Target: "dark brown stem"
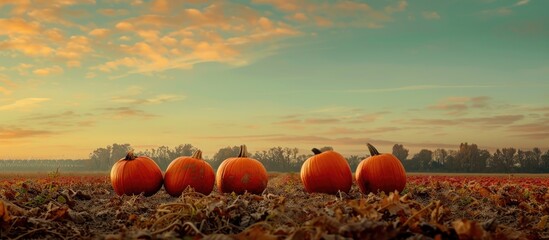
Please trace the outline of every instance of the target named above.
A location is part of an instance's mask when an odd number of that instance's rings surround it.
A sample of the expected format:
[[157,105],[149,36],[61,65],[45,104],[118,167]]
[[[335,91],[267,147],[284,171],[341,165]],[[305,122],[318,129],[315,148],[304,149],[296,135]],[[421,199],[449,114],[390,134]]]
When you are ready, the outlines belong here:
[[133,160],[137,158],[134,154],[134,150],[130,150],[129,152],[128,150],[127,156],[126,154],[125,160]]
[[247,149],[246,145],[241,145],[240,147],[240,151],[238,157],[241,158],[247,158]]
[[368,148],[370,152],[370,155],[373,156],[380,155],[380,154],[376,148],[372,145],[369,143],[367,143]]
[[313,148],[312,151],[315,155],[317,155],[321,153],[322,153],[319,149],[315,148]]
[[194,154],[192,155],[192,159],[193,158],[197,159],[202,160],[202,151],[198,149],[199,150],[196,150]]

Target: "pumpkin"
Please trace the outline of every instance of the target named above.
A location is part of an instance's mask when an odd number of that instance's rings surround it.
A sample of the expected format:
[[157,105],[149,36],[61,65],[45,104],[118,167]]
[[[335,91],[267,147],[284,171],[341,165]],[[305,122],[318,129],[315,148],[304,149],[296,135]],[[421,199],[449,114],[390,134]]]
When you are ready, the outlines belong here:
[[245,145],[241,145],[239,155],[236,157],[225,159],[218,168],[216,175],[216,182],[218,190],[223,193],[229,193],[233,192],[237,194],[242,194],[246,192],[257,194],[261,194],[266,188],[268,181],[267,171],[266,170],[262,163],[257,160],[247,156],[247,149]]
[[212,191],[215,179],[213,168],[206,162],[202,158],[202,152],[198,149],[192,156],[178,157],[171,162],[167,168],[164,177],[164,187],[168,194],[177,198],[187,187],[192,187],[197,192],[207,195]]
[[306,191],[310,193],[316,192],[319,193],[335,194],[339,191],[348,193],[353,183],[353,176],[349,165],[346,159],[339,153],[331,150],[322,152],[314,147],[312,150],[314,154],[303,163],[300,173],[302,182]]
[[111,169],[110,176],[111,182],[115,192],[119,195],[135,195],[143,193],[146,196],[151,196],[158,192],[162,186],[163,182],[163,178],[161,170],[157,164],[151,159],[149,157],[143,156],[135,157],[133,150],[128,152],[125,158],[121,159],[114,164]]
[[367,145],[371,156],[361,161],[358,166],[355,173],[357,185],[362,193],[367,194],[371,192],[376,193],[380,191],[387,193],[395,191],[401,192],[404,188],[406,184],[406,175],[404,167],[398,159],[393,155],[389,153],[380,154],[374,146],[368,143]]

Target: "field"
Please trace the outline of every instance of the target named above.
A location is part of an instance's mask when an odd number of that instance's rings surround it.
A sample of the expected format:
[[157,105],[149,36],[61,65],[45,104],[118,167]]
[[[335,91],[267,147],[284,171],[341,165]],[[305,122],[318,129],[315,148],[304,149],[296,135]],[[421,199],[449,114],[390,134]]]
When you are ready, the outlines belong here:
[[182,239],[341,239],[341,237],[359,239],[549,239],[548,223],[549,217],[549,178],[544,175],[482,175],[409,174],[407,188],[401,193],[361,195],[356,186],[347,194],[329,195],[304,193],[298,174],[271,173],[268,186],[263,195],[239,195],[213,193],[207,196],[188,190],[179,198],[171,197],[162,190],[152,197],[134,196],[117,196],[112,189],[108,176],[101,174],[66,174],[62,173],[34,174],[11,173],[0,175],[0,239]]

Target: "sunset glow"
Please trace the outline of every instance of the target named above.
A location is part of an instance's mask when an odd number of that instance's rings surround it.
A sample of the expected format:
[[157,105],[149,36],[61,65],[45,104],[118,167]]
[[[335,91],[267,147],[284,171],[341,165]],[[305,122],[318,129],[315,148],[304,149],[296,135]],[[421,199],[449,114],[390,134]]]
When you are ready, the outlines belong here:
[[190,143],[211,157],[219,148],[244,144],[253,152],[276,146],[297,147],[305,153],[314,147],[331,146],[344,155],[367,153],[366,142],[372,142],[382,152],[389,152],[395,143],[402,144],[413,152],[423,149],[455,149],[463,142],[474,143],[489,150],[505,147],[548,149],[549,141],[549,1],[524,0],[408,1],[404,0],[348,1],[279,0],[223,1],[193,0],[186,1],[96,0],[77,1],[9,0],[0,2],[0,159],[60,158],[86,158],[94,149],[116,143],[129,143],[137,150]]

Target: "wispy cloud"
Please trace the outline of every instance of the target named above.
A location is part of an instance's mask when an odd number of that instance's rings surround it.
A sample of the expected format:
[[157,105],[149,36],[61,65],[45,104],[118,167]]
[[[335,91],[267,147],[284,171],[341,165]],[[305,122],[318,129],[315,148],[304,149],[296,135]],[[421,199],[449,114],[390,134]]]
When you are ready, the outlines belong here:
[[0,126],[0,139],[5,140],[34,137],[41,137],[56,134],[53,132],[44,130],[40,130],[26,129],[18,127]]
[[43,126],[58,127],[64,129],[77,127],[77,128],[94,126],[96,122],[93,114],[84,114],[78,113],[72,110],[62,111],[64,112],[54,113],[50,113],[46,114],[38,113],[31,114],[21,118],[20,120],[22,123],[35,125],[38,124]]
[[546,113],[548,110],[547,106],[544,108],[537,108],[537,110],[543,114],[544,112],[546,114],[529,123],[519,124],[512,125],[507,127],[507,130],[513,133],[512,136],[517,136],[522,138],[531,139],[549,139],[549,113]]
[[116,103],[133,104],[148,104],[152,105],[165,103],[184,100],[186,97],[182,95],[166,94],[161,94],[148,98],[143,98],[121,97],[115,97],[111,98],[111,101]]
[[422,15],[424,19],[431,20],[437,20],[441,18],[441,17],[438,12],[434,11],[424,11],[426,12],[422,12]]
[[108,117],[112,119],[118,119],[116,120],[123,119],[131,118],[138,119],[149,119],[154,118],[159,116],[154,114],[153,114],[145,112],[145,111],[132,107],[112,107],[108,108],[103,108],[104,114]]
[[519,0],[516,4],[515,2],[515,6],[520,6],[528,4],[530,1],[531,0]]
[[36,107],[41,103],[45,102],[50,100],[50,98],[23,98],[25,99],[20,99],[10,104],[0,106],[0,111],[17,110],[25,110]]
[[480,109],[487,108],[489,104],[490,97],[486,96],[480,96],[478,97],[449,97],[444,99],[435,105],[428,106],[428,109],[435,110],[445,111],[449,115],[461,115],[467,113],[471,109]]
[[515,8],[527,5],[530,1],[531,0],[520,0],[515,3],[511,5],[504,6],[493,9],[484,10],[480,12],[481,15],[488,16],[505,16],[513,14],[514,10],[512,9]]
[[453,126],[462,125],[472,126],[472,123],[475,127],[498,126],[506,126],[514,123],[525,118],[524,115],[495,115],[497,116],[483,117],[461,118],[453,118],[449,119],[443,118],[415,118],[407,120],[397,120],[396,122],[404,123],[412,125],[420,125],[443,126]]
[[387,92],[411,91],[429,90],[438,89],[449,89],[472,88],[485,88],[494,87],[491,85],[415,85],[411,86],[407,86],[391,88],[381,88],[361,89],[345,90],[345,92],[358,93],[366,93]]

